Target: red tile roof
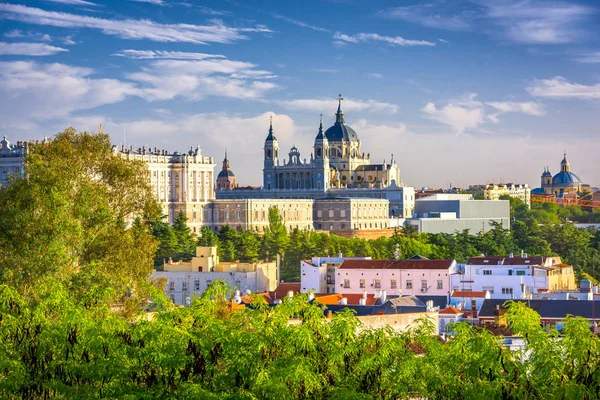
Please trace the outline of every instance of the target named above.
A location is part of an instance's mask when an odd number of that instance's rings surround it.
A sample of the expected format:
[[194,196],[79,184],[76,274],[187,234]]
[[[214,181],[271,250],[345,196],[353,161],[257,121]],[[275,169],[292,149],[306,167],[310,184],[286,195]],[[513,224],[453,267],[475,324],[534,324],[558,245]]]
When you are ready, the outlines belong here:
[[439,314],[457,314],[455,315],[463,314],[463,311],[460,310],[452,306],[450,306],[440,311],[439,310]]
[[454,260],[417,260],[413,259],[407,260],[350,260],[348,259],[343,261],[339,268],[344,269],[437,269],[448,269],[452,264]]
[[451,293],[451,297],[456,297],[475,298],[485,298],[486,292],[484,291],[454,291]]
[[[343,297],[347,298],[347,305],[359,305],[363,295],[358,293],[354,294],[332,294],[320,296],[316,296],[316,300],[320,303],[327,305],[337,305]],[[374,296],[374,294],[368,294],[367,296],[366,305],[371,306],[375,304],[377,300]]]
[[294,292],[294,294],[300,293],[301,289],[301,285],[300,283],[288,282],[281,282],[277,287],[272,293],[274,295],[274,299],[280,299],[284,297],[288,294],[289,290]]

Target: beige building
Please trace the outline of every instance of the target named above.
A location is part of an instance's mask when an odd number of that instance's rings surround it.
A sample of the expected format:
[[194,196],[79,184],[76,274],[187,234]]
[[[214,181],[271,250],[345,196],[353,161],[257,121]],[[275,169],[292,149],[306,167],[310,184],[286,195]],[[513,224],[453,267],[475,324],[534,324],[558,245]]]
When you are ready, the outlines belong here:
[[207,223],[215,230],[219,230],[222,226],[228,226],[234,229],[243,230],[254,230],[262,233],[269,224],[269,208],[276,207],[283,219],[286,227],[291,230],[295,228],[313,230],[313,200],[309,199],[232,199],[230,200],[215,200],[206,206]]
[[277,286],[277,262],[258,262],[252,263],[230,262],[220,262],[217,253],[217,247],[197,247],[195,257],[189,262],[180,261],[174,262],[170,260],[164,264],[164,271],[153,271],[152,278],[158,280],[162,278],[166,280],[165,293],[175,304],[189,305],[193,296],[201,295],[215,280],[220,279],[227,282],[241,292],[260,292],[273,291]]
[[339,198],[335,199],[323,199],[315,200],[314,205],[314,221],[315,229],[329,231],[342,230],[388,229],[390,220],[389,217],[389,201],[384,199],[362,198],[363,199],[351,198]]
[[183,154],[177,152],[172,153],[154,148],[147,149],[143,147],[137,149],[113,146],[113,153],[129,160],[137,160],[146,162],[150,173],[150,179],[156,198],[162,206],[164,214],[168,216],[168,222],[172,224],[178,213],[183,211],[188,219],[188,225],[196,234],[205,223],[206,217],[203,213],[207,204],[215,198],[214,185],[214,169],[215,165],[212,157],[203,156],[199,146],[195,149],[191,148],[187,153]]
[[482,185],[469,186],[469,192],[475,196],[480,195],[486,200],[499,200],[500,196],[507,195],[520,200],[530,207],[531,203],[531,188],[526,184],[515,184],[511,183],[503,184],[495,184]]

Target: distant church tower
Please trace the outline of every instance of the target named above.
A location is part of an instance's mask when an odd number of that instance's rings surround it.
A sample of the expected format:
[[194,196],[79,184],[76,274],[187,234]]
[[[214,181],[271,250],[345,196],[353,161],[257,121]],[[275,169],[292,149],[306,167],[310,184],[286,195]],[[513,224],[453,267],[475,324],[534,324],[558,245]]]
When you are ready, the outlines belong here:
[[330,177],[329,150],[329,142],[323,131],[322,117],[321,115],[319,130],[314,143],[314,165],[317,171],[314,175],[314,182],[313,187],[319,190],[325,190],[329,189]]
[[552,175],[550,172],[548,167],[545,167],[544,170],[543,174],[541,176],[541,187],[543,188],[547,186],[551,186],[552,184]]
[[264,162],[263,177],[264,175],[263,189],[268,190],[276,189],[276,179],[275,168],[279,163],[279,145],[277,139],[274,134],[273,131],[272,117],[270,117],[270,125],[268,135],[265,141],[264,150]]
[[223,166],[221,172],[217,175],[216,188],[218,190],[232,190],[236,188],[237,184],[235,174],[231,171],[230,167],[230,163],[227,156],[227,150],[225,150],[225,157],[223,161]]

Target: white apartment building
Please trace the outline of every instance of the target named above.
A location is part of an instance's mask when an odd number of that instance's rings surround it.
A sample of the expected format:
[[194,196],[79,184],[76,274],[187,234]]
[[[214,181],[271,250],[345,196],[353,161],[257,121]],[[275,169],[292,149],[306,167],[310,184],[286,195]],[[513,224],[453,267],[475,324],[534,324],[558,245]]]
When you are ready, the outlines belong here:
[[164,266],[164,271],[153,271],[151,278],[165,281],[165,293],[174,303],[182,305],[190,305],[193,296],[199,296],[217,279],[226,281],[232,288],[236,288],[242,292],[261,292],[274,291],[277,286],[277,262],[269,262],[244,263],[236,262],[220,262],[216,247],[197,247],[195,257],[189,262],[167,262]]
[[534,294],[552,291],[570,291],[576,289],[575,279],[572,266],[566,264],[562,264],[559,257],[526,256],[517,257],[510,256],[483,256],[470,258],[466,264],[459,264],[458,273],[451,276],[451,286],[453,292],[489,292],[491,299],[516,299],[527,298]]
[[23,157],[25,156],[27,149],[27,142],[18,142],[14,145],[9,142],[6,136],[4,136],[2,141],[0,141],[0,186],[6,186],[9,182],[10,177],[14,175],[17,176],[23,173]]
[[519,199],[529,207],[531,204],[531,188],[526,184],[515,184],[513,183],[497,184],[490,183],[492,184],[480,185],[474,185],[469,187],[469,192],[473,193],[473,195],[481,195],[486,200],[499,200],[500,196],[507,195]]
[[346,260],[371,260],[371,257],[345,257],[340,256],[336,257],[314,257],[310,260],[305,261],[301,261],[301,293],[312,291],[316,293],[338,293],[335,289],[335,277],[336,269]]
[[450,275],[456,273],[456,260],[430,260],[422,258],[420,259],[396,260],[345,260],[335,270],[335,293],[349,294],[356,293],[374,293],[378,291],[384,291],[389,296],[408,296],[412,295],[447,296],[450,290]]

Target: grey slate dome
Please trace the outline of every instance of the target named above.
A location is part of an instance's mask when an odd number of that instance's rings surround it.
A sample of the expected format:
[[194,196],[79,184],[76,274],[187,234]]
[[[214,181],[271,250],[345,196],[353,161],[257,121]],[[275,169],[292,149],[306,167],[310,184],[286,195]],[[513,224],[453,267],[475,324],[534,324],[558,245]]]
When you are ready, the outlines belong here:
[[334,125],[329,128],[325,131],[325,136],[328,141],[332,142],[346,141],[355,142],[359,142],[358,136],[355,131],[344,123],[344,114],[341,108],[342,99],[340,95],[338,109],[336,115],[336,121]]
[[221,170],[218,175],[217,178],[224,178],[235,177],[235,174],[230,170]]

